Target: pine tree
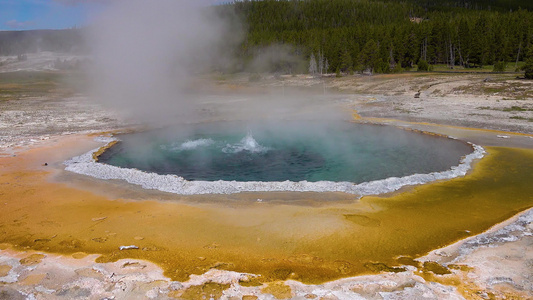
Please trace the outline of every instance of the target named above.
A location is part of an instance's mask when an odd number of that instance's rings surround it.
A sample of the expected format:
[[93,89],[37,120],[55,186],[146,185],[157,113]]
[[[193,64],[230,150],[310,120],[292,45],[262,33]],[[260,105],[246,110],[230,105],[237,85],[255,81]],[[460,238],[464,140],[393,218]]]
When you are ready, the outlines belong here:
[[469,62],[470,48],[471,39],[469,26],[465,19],[461,19],[458,28],[458,50],[460,65],[464,67]]
[[474,32],[472,40],[471,53],[471,61],[472,63],[481,67],[487,62],[487,46],[486,42],[487,36],[486,20],[483,18],[479,18],[476,22],[474,28]]
[[533,79],[533,43],[529,48],[527,54],[525,65],[521,68],[525,71],[525,78],[528,79]]
[[340,70],[343,72],[349,72],[351,73],[353,69],[353,61],[350,54],[347,49],[344,49],[341,54],[340,63]]
[[374,71],[377,66],[379,57],[379,47],[377,43],[372,39],[366,43],[361,52],[360,55],[359,59],[362,67],[362,71],[367,70],[368,70],[372,73],[374,73]]
[[399,59],[402,61],[402,67],[407,68],[412,68],[415,63],[417,60],[418,56],[418,52],[417,37],[415,32],[411,31],[408,36],[406,42],[406,51],[402,58]]

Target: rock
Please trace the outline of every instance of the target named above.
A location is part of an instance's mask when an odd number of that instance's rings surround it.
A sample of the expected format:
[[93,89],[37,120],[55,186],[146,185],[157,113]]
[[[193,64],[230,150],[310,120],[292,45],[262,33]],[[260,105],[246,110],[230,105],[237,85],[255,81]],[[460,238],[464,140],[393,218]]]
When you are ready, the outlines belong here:
[[435,250],[435,255],[437,255],[443,257],[449,257],[449,254],[444,251],[438,250],[436,252]]
[[180,290],[184,287],[183,286],[180,282],[176,281],[174,281],[169,285],[169,289],[173,291]]
[[119,250],[127,250],[134,249],[138,249],[140,248],[134,245],[129,245],[131,246],[121,246],[120,245]]
[[126,268],[128,267],[144,269],[147,266],[142,264],[141,264],[137,262],[127,262],[122,265],[122,268]]

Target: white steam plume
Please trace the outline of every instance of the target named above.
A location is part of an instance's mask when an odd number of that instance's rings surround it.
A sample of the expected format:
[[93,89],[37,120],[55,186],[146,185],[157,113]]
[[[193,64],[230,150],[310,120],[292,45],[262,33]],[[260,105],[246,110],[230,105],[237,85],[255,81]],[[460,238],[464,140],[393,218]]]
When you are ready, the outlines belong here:
[[89,39],[94,52],[95,61],[92,73],[92,88],[97,98],[107,105],[125,112],[140,121],[162,121],[182,116],[190,116],[192,104],[189,85],[191,81],[190,73],[203,70],[213,59],[217,48],[217,44],[226,32],[226,26],[210,10],[194,1],[173,0],[126,0],[113,2],[99,17],[94,20],[95,25],[91,27]]

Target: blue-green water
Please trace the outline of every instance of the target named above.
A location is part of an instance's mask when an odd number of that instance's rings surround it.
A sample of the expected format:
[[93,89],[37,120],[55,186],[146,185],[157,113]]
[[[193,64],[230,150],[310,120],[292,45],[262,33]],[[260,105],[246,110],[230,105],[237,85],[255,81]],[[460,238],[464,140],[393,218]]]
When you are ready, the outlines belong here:
[[358,183],[413,174],[445,171],[458,164],[462,156],[472,152],[471,147],[465,143],[445,138],[425,135],[392,127],[357,124],[346,122],[336,122],[285,121],[276,123],[257,123],[253,124],[230,122],[190,125],[119,136],[121,142],[107,150],[100,158],[100,162],[122,167],[133,168],[161,174],[176,174],[188,180],[223,181],[323,181],[345,181]]

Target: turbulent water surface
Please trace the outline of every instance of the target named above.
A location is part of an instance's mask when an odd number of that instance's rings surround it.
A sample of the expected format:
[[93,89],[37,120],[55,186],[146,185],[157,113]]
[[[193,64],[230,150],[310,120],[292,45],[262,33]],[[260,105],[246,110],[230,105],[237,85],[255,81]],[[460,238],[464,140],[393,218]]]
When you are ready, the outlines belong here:
[[175,174],[189,181],[260,181],[264,182],[277,181],[306,181],[310,182],[325,181],[359,183],[393,177],[400,177],[418,173],[443,172],[458,164],[461,158],[472,151],[470,146],[462,142],[444,138],[424,135],[391,127],[355,124],[347,122],[301,122],[292,122],[249,124],[229,122],[212,124],[190,125],[119,136],[120,142],[100,156],[100,162],[121,167],[137,169],[162,174]]

